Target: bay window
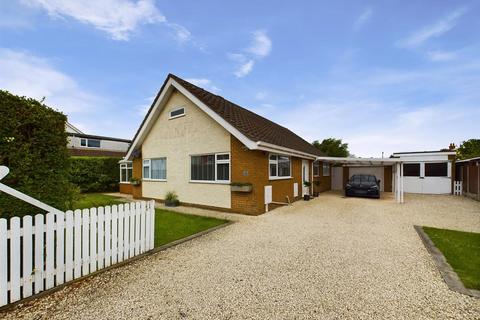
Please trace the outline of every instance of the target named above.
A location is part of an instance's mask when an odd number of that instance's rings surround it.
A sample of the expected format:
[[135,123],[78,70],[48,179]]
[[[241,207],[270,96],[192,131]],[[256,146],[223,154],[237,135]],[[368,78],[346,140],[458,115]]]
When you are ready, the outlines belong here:
[[167,176],[166,158],[158,158],[154,159],[144,159],[143,162],[143,179],[152,180],[162,180],[160,181],[166,180]]
[[283,178],[287,178],[291,176],[291,161],[290,157],[281,155],[274,154],[270,154],[269,159],[269,175],[270,179]]
[[191,181],[218,182],[230,182],[230,155],[227,153],[221,153],[217,154],[198,155],[191,156]]
[[133,169],[132,162],[127,162],[129,163],[121,163],[120,166],[120,182],[123,183],[130,183],[130,179],[132,178],[132,173]]

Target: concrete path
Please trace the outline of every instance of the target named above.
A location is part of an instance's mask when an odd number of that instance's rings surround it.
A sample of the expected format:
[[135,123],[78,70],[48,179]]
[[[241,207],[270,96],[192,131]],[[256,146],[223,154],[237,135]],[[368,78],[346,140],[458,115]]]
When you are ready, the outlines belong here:
[[390,200],[376,200],[352,198],[345,199],[334,193],[327,193],[310,202],[297,202],[294,206],[281,208],[261,216],[242,219],[227,227],[120,268],[112,270],[0,315],[7,319],[291,319],[480,319],[480,300],[451,291],[444,282],[412,225],[423,225],[460,230],[480,232],[480,202],[454,196],[420,196],[406,195],[406,204],[399,205]]

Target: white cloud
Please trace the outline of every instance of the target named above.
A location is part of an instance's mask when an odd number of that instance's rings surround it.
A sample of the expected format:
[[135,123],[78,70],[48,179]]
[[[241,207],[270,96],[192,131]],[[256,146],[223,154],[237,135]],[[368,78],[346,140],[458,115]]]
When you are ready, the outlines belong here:
[[428,51],[428,56],[432,61],[437,62],[449,61],[455,59],[457,55],[455,52],[439,51],[430,51],[429,53]]
[[216,93],[220,92],[221,91],[219,88],[212,84],[212,82],[210,79],[202,78],[187,78],[185,80],[197,86],[205,89],[211,92]]
[[7,90],[16,95],[23,95],[37,99],[41,99],[45,96],[45,103],[53,108],[58,109],[68,114],[75,113],[81,113],[91,111],[96,105],[104,103],[100,98],[86,91],[71,77],[55,68],[46,60],[27,53],[0,48],[0,88]]
[[253,67],[255,63],[255,61],[251,59],[241,65],[237,69],[234,73],[236,77],[240,78],[245,76],[249,74],[253,69]]
[[373,12],[372,8],[369,7],[363,10],[363,11],[357,19],[355,20],[354,25],[354,29],[357,30],[361,29],[365,23],[366,23],[371,19]]
[[245,53],[229,53],[228,56],[231,60],[236,62],[237,66],[234,72],[234,75],[239,78],[243,77],[247,75],[252,71],[254,66],[257,61],[269,55],[271,51],[272,47],[272,42],[264,30],[257,30],[252,33],[253,37],[251,45],[247,48],[243,50]]
[[251,46],[246,50],[248,52],[257,57],[262,58],[268,56],[271,51],[272,47],[272,42],[270,38],[269,38],[264,30],[258,30],[254,32],[253,33],[253,38]]
[[143,24],[165,23],[163,24],[174,31],[176,39],[180,42],[185,42],[191,39],[191,33],[184,27],[175,23],[168,22],[165,16],[161,14],[155,4],[154,0],[90,0],[23,0],[23,2],[33,7],[38,7],[47,11],[50,16],[57,18],[72,18],[82,23],[90,25],[109,34],[115,40],[129,40],[131,34],[137,30]]
[[458,19],[466,13],[466,7],[461,7],[451,13],[442,19],[438,21],[434,24],[415,32],[411,35],[405,39],[398,42],[397,45],[403,47],[415,47],[420,45],[431,38],[440,36],[454,28],[456,24]]

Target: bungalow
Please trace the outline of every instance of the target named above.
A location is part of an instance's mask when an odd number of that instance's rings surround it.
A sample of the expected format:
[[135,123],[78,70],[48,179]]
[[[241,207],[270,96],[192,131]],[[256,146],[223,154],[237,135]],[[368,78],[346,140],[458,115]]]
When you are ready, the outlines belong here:
[[[262,214],[271,208],[301,199],[305,195],[330,189],[330,169],[329,164],[314,160],[324,155],[309,143],[288,129],[260,116],[221,97],[196,86],[174,75],[169,74],[140,126],[124,159],[120,162],[121,174],[120,192],[132,193],[135,198],[149,198],[163,201],[167,192],[173,191],[177,193],[182,204],[254,215]],[[141,179],[141,183],[135,186],[129,183],[131,177]]]
[[86,134],[68,122],[66,122],[66,131],[68,138],[67,148],[68,148],[70,155],[75,156],[100,157],[124,157],[131,142],[130,140]]

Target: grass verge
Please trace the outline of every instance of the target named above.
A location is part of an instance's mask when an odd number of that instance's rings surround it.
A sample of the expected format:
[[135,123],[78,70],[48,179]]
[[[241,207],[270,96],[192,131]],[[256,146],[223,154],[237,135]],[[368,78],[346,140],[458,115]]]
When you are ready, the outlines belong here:
[[463,283],[467,288],[480,290],[480,233],[475,233],[465,232],[427,227],[423,227],[424,232],[428,235],[435,245],[443,254],[450,265],[457,274]]

